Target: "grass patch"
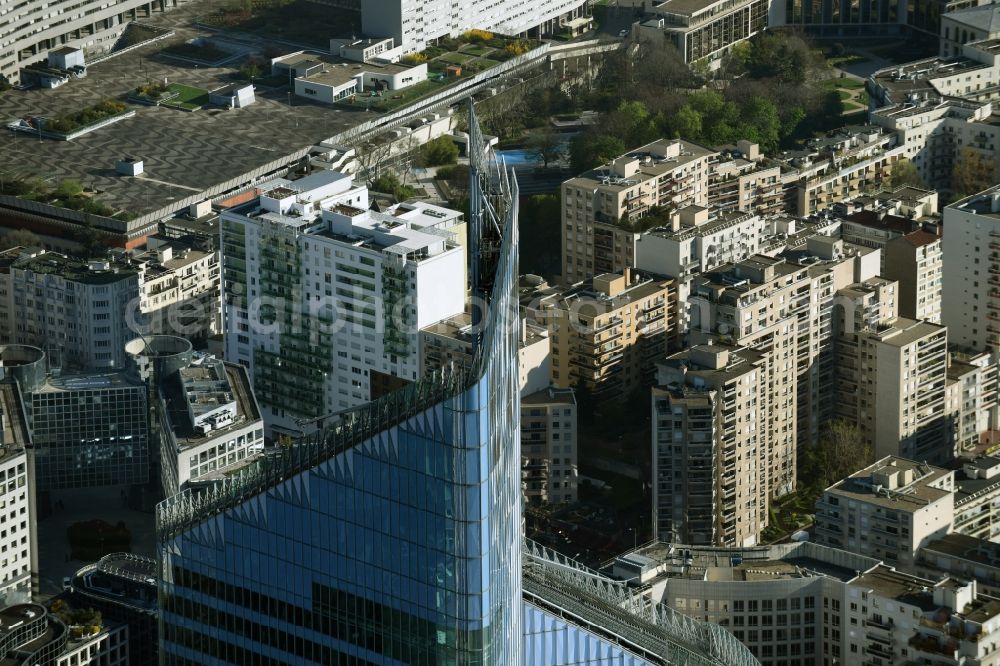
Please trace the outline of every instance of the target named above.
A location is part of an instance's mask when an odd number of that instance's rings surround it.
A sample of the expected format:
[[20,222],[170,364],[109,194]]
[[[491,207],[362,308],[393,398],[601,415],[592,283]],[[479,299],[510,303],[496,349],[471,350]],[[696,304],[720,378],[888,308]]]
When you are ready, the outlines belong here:
[[491,53],[494,49],[486,46],[466,45],[461,48],[461,53],[470,54],[474,56],[483,56]]
[[451,52],[438,56],[437,60],[451,64],[462,65],[473,58],[474,56],[466,54],[454,52]]
[[380,112],[387,112],[409,104],[421,98],[437,92],[451,83],[446,79],[441,81],[428,80],[399,91],[388,91],[381,96],[372,97],[366,92],[358,95],[351,99],[338,101],[338,105],[350,108],[368,109]]
[[838,96],[843,100],[850,100],[853,96],[852,92],[840,89],[837,89]]
[[196,61],[203,64],[209,65],[213,65],[232,57],[232,54],[209,45],[198,45],[187,43],[171,46],[163,49],[161,53],[170,56]]
[[160,105],[190,111],[195,111],[208,104],[209,100],[209,94],[207,90],[200,88],[175,83],[168,85],[164,94],[164,99]]

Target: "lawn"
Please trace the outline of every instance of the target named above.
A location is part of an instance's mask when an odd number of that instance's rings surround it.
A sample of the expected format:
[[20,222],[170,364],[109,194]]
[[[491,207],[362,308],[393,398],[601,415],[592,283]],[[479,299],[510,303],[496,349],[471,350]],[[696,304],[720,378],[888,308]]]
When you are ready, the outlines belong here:
[[461,47],[461,52],[475,56],[483,56],[491,53],[494,49],[490,47],[471,45]]
[[411,103],[418,99],[434,93],[450,85],[451,80],[446,79],[441,81],[428,80],[399,91],[388,91],[381,96],[371,97],[367,91],[350,99],[338,101],[336,104],[352,108],[361,108],[381,112],[387,112]]
[[195,111],[208,104],[209,98],[209,94],[207,90],[200,88],[174,83],[168,85],[164,96],[166,100],[161,102],[161,106],[165,106],[190,111]]
[[438,56],[437,60],[457,65],[462,65],[474,57],[474,56],[461,53],[451,52]]

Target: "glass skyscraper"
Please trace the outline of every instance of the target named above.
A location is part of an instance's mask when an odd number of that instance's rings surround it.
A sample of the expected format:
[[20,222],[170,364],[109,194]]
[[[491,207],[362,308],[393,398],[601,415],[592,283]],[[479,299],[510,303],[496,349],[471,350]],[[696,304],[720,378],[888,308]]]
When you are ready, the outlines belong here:
[[198,494],[186,490],[166,500],[157,508],[161,663],[194,666],[274,664],[516,666],[626,665],[755,666],[752,656],[726,631],[672,615],[631,594],[627,587],[560,561],[549,552],[522,552],[518,375],[517,246],[517,186],[503,171],[485,159],[475,113],[470,109],[470,192],[469,249],[471,294],[482,306],[474,320],[474,360],[469,368],[447,368],[345,415],[339,424],[235,471],[228,480]]
[[[471,167],[473,210],[470,228],[474,291],[487,301],[473,368],[443,371],[346,415],[338,425],[239,472],[217,489],[201,495],[182,493],[162,502],[157,513],[161,570],[161,651],[167,664],[519,664],[521,659],[520,460],[519,440],[516,183],[474,150]],[[474,129],[472,145],[483,145]]]

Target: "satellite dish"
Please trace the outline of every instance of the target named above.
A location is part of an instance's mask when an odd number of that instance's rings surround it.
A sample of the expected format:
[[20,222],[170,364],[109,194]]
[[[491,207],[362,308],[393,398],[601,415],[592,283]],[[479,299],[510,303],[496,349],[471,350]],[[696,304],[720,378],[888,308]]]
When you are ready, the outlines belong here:
[[720,323],[717,327],[719,334],[725,335],[729,333],[730,329],[729,325],[725,323]]

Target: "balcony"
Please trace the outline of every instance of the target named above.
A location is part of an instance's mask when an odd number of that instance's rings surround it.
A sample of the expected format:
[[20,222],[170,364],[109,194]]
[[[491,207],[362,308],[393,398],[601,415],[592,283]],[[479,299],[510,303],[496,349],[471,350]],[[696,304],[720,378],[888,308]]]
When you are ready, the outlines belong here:
[[950,638],[940,641],[935,637],[919,634],[915,634],[909,641],[909,645],[913,648],[922,652],[947,656],[952,659],[956,659],[958,648],[958,642]]

